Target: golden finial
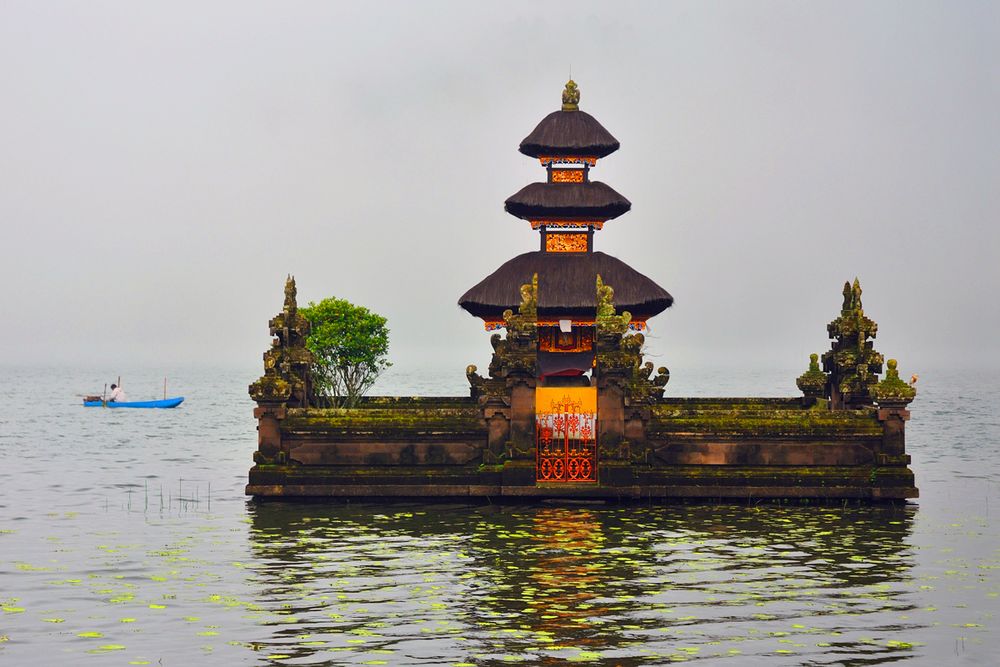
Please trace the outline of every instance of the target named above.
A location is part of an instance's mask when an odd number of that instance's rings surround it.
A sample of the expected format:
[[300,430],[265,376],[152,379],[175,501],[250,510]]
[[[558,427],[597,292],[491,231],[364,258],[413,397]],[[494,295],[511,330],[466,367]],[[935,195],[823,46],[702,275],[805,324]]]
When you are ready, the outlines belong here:
[[571,78],[566,84],[562,96],[562,111],[575,111],[579,109],[580,92],[575,82]]

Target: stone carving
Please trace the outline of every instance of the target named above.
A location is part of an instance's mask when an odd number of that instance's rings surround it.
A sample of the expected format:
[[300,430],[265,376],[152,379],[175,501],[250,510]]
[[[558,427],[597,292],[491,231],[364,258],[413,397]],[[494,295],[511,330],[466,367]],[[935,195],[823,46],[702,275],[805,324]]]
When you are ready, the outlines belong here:
[[522,301],[516,315],[509,309],[502,314],[506,324],[507,336],[503,341],[491,339],[494,344],[494,363],[491,363],[491,369],[496,368],[497,377],[509,377],[513,372],[535,377],[537,364],[537,310],[538,276],[536,272],[529,283],[521,286],[520,291]]
[[654,365],[650,362],[643,363],[644,334],[639,333],[628,335],[631,316],[627,311],[616,314],[613,302],[614,290],[597,275],[596,284],[596,338],[595,342],[596,358],[595,376],[597,380],[600,413],[599,426],[602,460],[644,463],[649,460],[650,453],[646,435],[646,425],[651,417],[651,408],[663,395],[665,387],[669,380],[669,372],[666,367],[660,367],[654,376]]
[[308,407],[311,393],[310,367],[314,358],[305,345],[310,328],[308,320],[298,312],[296,299],[297,291],[294,278],[289,275],[286,280],[283,311],[269,321],[269,332],[274,337],[271,348],[264,353],[264,375],[249,387],[250,396],[257,402],[281,402],[290,407]]
[[662,366],[657,369],[657,375],[652,380],[654,384],[661,389],[661,397],[663,388],[664,389],[670,378],[670,373],[668,367]]
[[826,374],[821,370],[818,362],[819,358],[818,354],[814,353],[810,355],[810,362],[808,370],[796,379],[796,386],[801,390],[810,405],[816,402],[817,399],[824,397],[828,378]]
[[478,369],[476,365],[469,364],[466,369],[466,376],[470,384],[470,395],[472,399],[477,399],[484,393],[487,380],[477,373]]
[[506,336],[494,333],[490,340],[493,350],[487,377],[479,376],[476,366],[469,366],[466,371],[472,397],[476,399],[489,432],[487,449],[484,453],[483,463],[489,465],[501,463],[506,458],[530,458],[533,454],[533,395],[537,374],[537,357],[538,339],[537,316],[538,277],[535,273],[530,281],[519,288],[521,301],[516,314],[510,309],[503,313]]
[[897,406],[904,406],[913,400],[916,394],[916,388],[901,379],[898,372],[896,359],[888,359],[885,379],[871,387],[870,393],[880,406],[892,405]]
[[627,311],[623,311],[621,315],[617,315],[613,304],[614,292],[613,288],[603,282],[602,278],[599,273],[596,278],[596,319],[595,324],[598,336],[602,334],[621,337],[628,331],[628,326],[631,320],[631,314]]
[[623,379],[631,374],[641,363],[641,350],[645,339],[642,333],[627,337],[628,325],[631,319],[630,313],[626,311],[617,315],[613,304],[614,289],[603,282],[602,278],[599,274],[596,279],[596,299],[595,344],[598,375],[620,374]]
[[521,303],[518,310],[518,315],[523,318],[530,318],[532,321],[532,326],[537,318],[538,275],[538,274],[534,273],[530,284],[525,284],[520,287]]
[[[632,375],[627,385],[625,394],[626,404],[633,407],[652,405],[663,397],[663,393],[670,379],[670,372],[665,365],[656,369],[656,376],[653,375],[653,362],[648,361],[640,366],[639,364],[642,360],[642,354],[641,350],[642,340],[637,340],[632,345],[639,344],[633,353],[631,351]],[[642,338],[642,333],[634,336],[629,336],[626,340]]]
[[845,283],[843,291],[844,300],[840,316],[829,324],[827,328],[832,341],[831,350],[822,355],[823,369],[829,375],[824,394],[831,399],[831,409],[855,409],[872,405],[871,386],[877,382],[877,375],[882,372],[883,356],[874,350],[872,339],[877,335],[877,324],[866,316],[863,310],[861,298],[862,290],[859,282],[856,278],[853,284]]

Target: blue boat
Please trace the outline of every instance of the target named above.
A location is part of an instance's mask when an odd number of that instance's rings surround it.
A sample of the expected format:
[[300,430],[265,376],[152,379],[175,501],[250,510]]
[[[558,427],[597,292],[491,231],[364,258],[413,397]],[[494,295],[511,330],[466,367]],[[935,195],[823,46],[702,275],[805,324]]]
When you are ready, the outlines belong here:
[[84,400],[83,405],[86,407],[129,408],[175,408],[183,402],[184,397],[173,397],[165,399],[148,401],[105,402],[100,400]]

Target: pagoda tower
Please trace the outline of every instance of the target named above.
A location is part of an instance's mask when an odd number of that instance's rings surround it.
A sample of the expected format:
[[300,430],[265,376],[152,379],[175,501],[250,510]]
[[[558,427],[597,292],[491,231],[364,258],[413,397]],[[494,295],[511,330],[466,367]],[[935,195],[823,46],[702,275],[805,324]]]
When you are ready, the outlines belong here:
[[[486,420],[501,413],[510,424],[490,424],[492,441],[508,437],[506,456],[536,458],[538,481],[597,481],[598,447],[615,446],[625,439],[625,386],[634,379],[628,376],[641,361],[642,336],[622,336],[645,329],[647,321],[673,304],[673,297],[656,283],[617,258],[594,249],[594,233],[630,210],[632,203],[609,186],[589,177],[598,160],[616,151],[621,145],[594,117],[579,109],[580,91],[571,79],[562,93],[562,108],[547,115],[519,145],[520,152],[538,160],[546,172],[546,181],[529,184],[506,200],[504,209],[539,232],[540,249],[515,256],[460,297],[459,306],[484,321],[487,331],[508,330],[506,339],[493,335],[494,354],[489,381],[469,371],[474,393],[484,405],[491,400],[495,410],[484,412]],[[545,463],[541,454],[561,438],[563,458]],[[632,355],[613,372],[611,361],[624,342]],[[585,464],[571,459],[566,452],[590,448],[594,454]],[[622,376],[619,382],[610,381],[615,372]]]

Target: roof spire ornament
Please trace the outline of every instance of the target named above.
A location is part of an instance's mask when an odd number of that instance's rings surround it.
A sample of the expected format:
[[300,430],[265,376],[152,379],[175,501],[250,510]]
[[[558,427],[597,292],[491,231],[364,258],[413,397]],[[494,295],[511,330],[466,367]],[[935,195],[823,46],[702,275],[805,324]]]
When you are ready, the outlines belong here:
[[562,111],[575,111],[579,110],[580,92],[574,80],[570,79],[565,86],[562,96]]
[[823,369],[828,375],[825,395],[831,399],[832,409],[858,409],[872,404],[871,386],[878,381],[877,375],[883,372],[883,355],[874,350],[873,341],[877,334],[877,324],[865,315],[861,301],[862,291],[857,277],[853,284],[845,282],[843,290],[844,301],[840,316],[826,326],[832,342],[831,349],[822,355]]
[[297,312],[297,303],[296,299],[297,295],[297,291],[295,279],[291,274],[288,274],[286,280],[285,288],[284,292],[285,296],[283,312],[293,315]]

